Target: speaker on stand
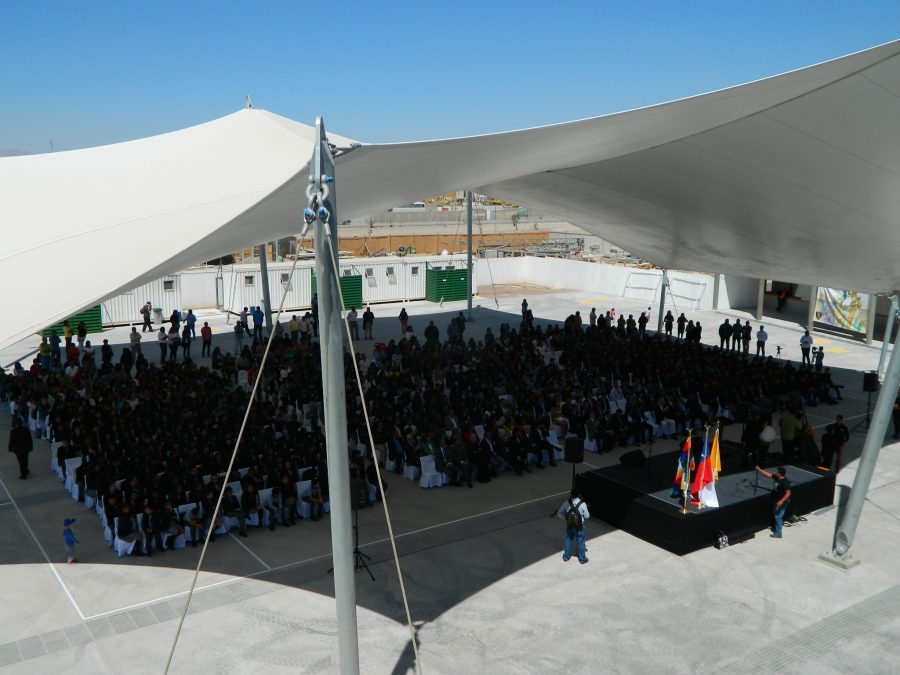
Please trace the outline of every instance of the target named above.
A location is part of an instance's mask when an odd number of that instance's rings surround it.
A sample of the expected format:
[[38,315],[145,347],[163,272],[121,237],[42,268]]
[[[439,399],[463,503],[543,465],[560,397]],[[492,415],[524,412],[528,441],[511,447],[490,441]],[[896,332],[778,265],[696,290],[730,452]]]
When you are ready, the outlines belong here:
[[863,372],[863,391],[867,393],[867,402],[865,419],[857,423],[851,430],[852,433],[864,425],[865,430],[868,430],[871,422],[870,411],[872,394],[878,392],[880,388],[880,384],[878,379],[878,375],[876,371]]
[[572,465],[572,488],[574,491],[575,485],[576,465],[584,461],[584,442],[582,438],[577,437],[566,438],[564,446],[564,460]]

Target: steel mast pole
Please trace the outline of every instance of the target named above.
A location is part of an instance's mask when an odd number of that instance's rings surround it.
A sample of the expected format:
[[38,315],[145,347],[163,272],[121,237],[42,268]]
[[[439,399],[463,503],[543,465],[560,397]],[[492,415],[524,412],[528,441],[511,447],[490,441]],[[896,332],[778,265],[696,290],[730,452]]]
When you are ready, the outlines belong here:
[[472,322],[472,302],[473,280],[473,196],[472,191],[466,191],[467,230],[467,298],[468,320]]
[[268,243],[263,243],[259,245],[259,256],[262,286],[263,299],[265,318],[265,323],[268,333],[272,333],[274,329],[272,322],[271,299],[267,260],[268,252]]
[[859,563],[850,557],[849,550],[852,544],[881,447],[883,443],[891,416],[893,404],[900,385],[900,344],[895,344],[890,357],[884,379],[874,409],[871,422],[858,463],[857,470],[846,508],[837,531],[833,550],[819,557],[847,568]]
[[663,332],[663,316],[665,304],[666,287],[668,282],[667,275],[667,269],[662,269],[662,278],[658,318],[657,333],[661,335]]
[[[891,306],[887,318],[882,347],[880,353],[877,371],[879,379],[881,379],[885,359],[892,340],[893,327],[900,308],[897,295],[891,295]],[[872,296],[872,302],[876,302],[876,296]]]
[[359,664],[349,472],[344,369],[344,353],[342,305],[338,279],[336,275],[338,254],[336,202],[333,159],[326,139],[323,118],[316,119],[316,140],[310,167],[308,195],[310,199],[309,208],[304,214],[307,223],[314,220],[315,257],[318,287],[319,335],[322,377],[333,558],[333,569],[337,622],[340,671],[345,675],[359,674]]

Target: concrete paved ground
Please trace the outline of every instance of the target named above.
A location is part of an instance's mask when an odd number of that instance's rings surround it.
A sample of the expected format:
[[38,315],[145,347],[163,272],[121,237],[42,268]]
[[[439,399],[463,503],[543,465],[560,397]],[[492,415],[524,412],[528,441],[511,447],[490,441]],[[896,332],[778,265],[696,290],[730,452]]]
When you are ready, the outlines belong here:
[[[900,553],[900,445],[884,448],[853,550],[864,563],[847,572],[820,563],[816,555],[830,548],[837,510],[830,508],[787,530],[782,541],[764,536],[719,552],[712,548],[679,558],[593,519],[589,525],[589,565],[561,562],[563,523],[550,517],[572,481],[568,464],[518,477],[507,474],[485,486],[423,490],[395,475],[388,476],[391,511],[425,673],[648,672],[896,673],[900,659],[900,591],[894,562]],[[12,454],[0,459],[0,666],[9,672],[162,673],[197,558],[192,548],[145,559],[119,559],[104,545],[98,519],[70,499],[49,469],[49,452],[41,445],[32,456],[33,479],[18,481]],[[212,545],[174,657],[172,673],[337,672],[328,519],[272,533],[252,531],[248,539],[222,538]],[[359,513],[361,548],[372,557],[373,582],[362,570],[357,576],[361,665],[366,673],[410,672],[411,653],[382,512],[373,507]],[[589,292],[546,292],[536,288],[499,288],[497,301],[483,292],[470,332],[516,320],[523,293],[539,317],[558,321],[577,307],[585,316],[592,306],[637,313],[644,305]],[[813,424],[821,427],[841,411],[852,426],[866,414],[859,371],[876,367],[878,350],[835,337],[826,343],[826,360],[845,387],[842,405],[808,409]],[[442,326],[465,304],[411,303],[407,308],[420,335],[429,314]],[[77,516],[79,566],[62,565],[61,520]],[[798,356],[799,328],[787,322],[766,319],[772,342],[786,345],[785,356]],[[375,306],[377,339],[398,335],[397,306]],[[723,315],[687,312],[702,321],[709,341]],[[219,343],[232,343],[224,317],[209,315]],[[579,471],[618,461],[615,453],[588,456]],[[865,435],[856,431],[846,456],[855,461]],[[852,462],[837,476],[840,485],[851,484],[856,462]],[[122,343],[125,329],[107,331],[112,344]],[[0,438],[8,433],[8,414],[0,411]],[[655,451],[670,449],[672,441],[657,443]]]

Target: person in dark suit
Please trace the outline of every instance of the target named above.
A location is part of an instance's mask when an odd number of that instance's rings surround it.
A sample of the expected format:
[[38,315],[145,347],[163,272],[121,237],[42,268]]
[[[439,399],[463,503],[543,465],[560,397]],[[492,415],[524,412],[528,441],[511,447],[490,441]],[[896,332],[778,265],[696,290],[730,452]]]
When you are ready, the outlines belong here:
[[246,524],[246,518],[240,502],[236,496],[234,496],[232,487],[226,486],[221,508],[222,512],[225,516],[238,519],[239,523],[239,535],[242,537],[247,537]]
[[271,532],[275,527],[275,517],[274,510],[268,507],[263,506],[254,482],[248,482],[244,488],[240,500],[242,509],[247,520],[255,514],[258,518],[259,527],[263,527],[266,513],[268,512],[269,520],[269,528]]
[[445,437],[441,437],[434,451],[433,455],[435,462],[435,468],[441,473],[447,476],[449,484],[455,486],[461,486],[460,475],[460,469],[453,463]]
[[13,425],[10,432],[8,452],[14,453],[18,460],[20,472],[20,479],[26,479],[29,474],[29,454],[33,448],[33,443],[31,435],[27,427],[23,424],[21,419],[17,416],[13,418]]
[[144,507],[141,526],[146,544],[146,555],[151,558],[155,546],[157,550],[162,551],[163,547],[162,539],[157,516],[152,502],[147,502]]
[[554,446],[547,440],[547,432],[545,423],[537,421],[531,424],[530,439],[533,450],[538,457],[538,465],[543,466],[543,455],[546,450],[548,457],[548,463],[552,466],[557,466],[554,456],[555,452]]

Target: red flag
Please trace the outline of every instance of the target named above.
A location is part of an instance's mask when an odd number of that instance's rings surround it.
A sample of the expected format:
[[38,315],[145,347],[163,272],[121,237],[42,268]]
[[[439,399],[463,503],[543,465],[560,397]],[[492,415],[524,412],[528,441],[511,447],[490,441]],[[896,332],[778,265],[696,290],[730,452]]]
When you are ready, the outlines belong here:
[[714,481],[713,470],[709,457],[710,448],[708,438],[704,443],[699,464],[694,477],[694,481],[691,488],[691,500],[696,503],[701,501],[700,494],[706,485]]

